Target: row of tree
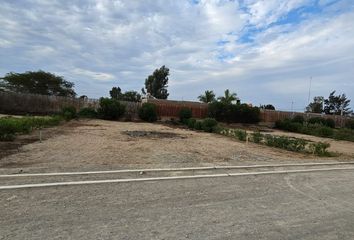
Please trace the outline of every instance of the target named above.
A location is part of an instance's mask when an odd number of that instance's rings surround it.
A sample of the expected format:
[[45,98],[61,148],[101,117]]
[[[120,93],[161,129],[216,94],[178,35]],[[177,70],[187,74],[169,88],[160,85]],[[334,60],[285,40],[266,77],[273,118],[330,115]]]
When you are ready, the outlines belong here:
[[[58,76],[52,73],[40,70],[38,71],[28,71],[24,73],[17,73],[11,72],[6,74],[4,77],[0,78],[0,91],[6,91],[22,93],[70,97],[76,97],[76,93],[74,89],[74,83],[66,80],[62,76]],[[160,69],[157,69],[145,79],[145,88],[142,88],[142,93],[158,99],[167,99],[169,94],[167,90],[168,84],[169,69],[163,65]],[[110,93],[111,97],[115,99],[127,101],[141,101],[141,94],[135,91],[126,91],[123,94],[120,87],[113,87]]]
[[215,93],[211,90],[206,90],[203,95],[202,93],[200,96],[198,96],[199,101],[206,103],[211,103],[217,101],[217,100],[224,103],[229,104],[233,103],[234,102],[238,102],[239,104],[240,99],[238,98],[236,93],[232,93],[228,90],[230,89],[226,89],[224,93],[224,96],[221,96],[217,98],[216,97]]
[[[77,95],[74,89],[74,83],[66,80],[61,76],[39,70],[40,71],[30,71],[23,73],[16,73],[10,72],[0,79],[0,91],[8,91],[22,93],[28,93],[46,95],[73,97]],[[136,91],[127,91],[123,93],[120,87],[113,87],[109,92],[111,97],[118,100],[139,102],[141,99],[143,94],[149,97],[160,99],[167,99],[169,95],[167,88],[168,88],[169,74],[169,68],[162,66],[161,68],[157,69],[145,79],[144,88],[141,89],[141,94]],[[307,112],[340,115],[348,115],[353,113],[349,106],[350,101],[345,94],[335,95],[336,91],[332,91],[327,99],[322,96],[316,96],[306,109]],[[224,91],[224,95],[217,98],[215,94],[212,90],[208,90],[198,97],[199,101],[206,103],[211,103],[216,101],[220,101],[224,103],[231,103],[235,102],[240,103],[240,99],[238,98],[236,93],[232,93],[228,89]],[[262,105],[259,108],[275,110],[274,106],[270,104]]]
[[345,94],[334,95],[336,91],[332,91],[327,99],[326,99],[322,96],[318,96],[314,97],[313,102],[310,103],[306,108],[306,112],[317,113],[323,113],[331,115],[349,115],[353,113],[349,106],[351,100],[348,99]]

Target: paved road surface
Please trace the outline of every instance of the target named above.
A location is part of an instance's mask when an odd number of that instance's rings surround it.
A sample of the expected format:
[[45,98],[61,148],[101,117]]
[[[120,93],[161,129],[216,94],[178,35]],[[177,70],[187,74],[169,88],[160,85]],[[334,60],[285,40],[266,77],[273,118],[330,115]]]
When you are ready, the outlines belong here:
[[0,191],[0,239],[135,239],[282,239],[307,240],[354,239],[354,171],[334,171],[326,172],[221,178],[180,180],[110,184],[89,185],[7,190]]

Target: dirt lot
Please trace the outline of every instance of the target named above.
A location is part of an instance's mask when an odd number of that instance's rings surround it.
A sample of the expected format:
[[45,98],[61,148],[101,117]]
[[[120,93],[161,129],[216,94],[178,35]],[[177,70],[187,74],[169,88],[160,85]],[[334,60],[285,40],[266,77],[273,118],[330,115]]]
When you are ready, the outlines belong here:
[[[26,172],[97,169],[132,168],[201,166],[259,164],[274,162],[305,162],[343,160],[353,160],[354,148],[354,143],[346,142],[338,142],[324,139],[332,144],[331,151],[337,151],[346,154],[333,158],[320,158],[315,156],[295,153],[250,143],[246,144],[230,138],[213,134],[192,131],[159,124],[105,121],[101,120],[74,120],[61,126],[43,130],[43,142],[38,142],[38,132],[34,132],[29,136],[20,136],[15,143],[0,143],[0,148],[3,156],[0,160],[0,172],[13,172],[22,171]],[[317,141],[322,139],[306,136]],[[285,133],[274,132],[279,135]]]

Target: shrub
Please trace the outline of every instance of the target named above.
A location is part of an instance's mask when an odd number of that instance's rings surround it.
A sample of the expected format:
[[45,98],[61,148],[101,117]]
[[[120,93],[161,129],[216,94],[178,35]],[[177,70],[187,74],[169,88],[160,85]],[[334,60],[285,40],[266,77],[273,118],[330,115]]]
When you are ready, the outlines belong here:
[[336,130],[334,133],[333,138],[339,140],[353,141],[354,143],[354,130],[350,129],[343,128]]
[[314,130],[310,132],[313,135],[321,137],[331,137],[335,134],[334,133],[333,129],[325,126],[321,126],[314,129]]
[[187,122],[188,128],[192,129],[195,128],[196,119],[192,118],[189,118]]
[[215,126],[213,129],[213,133],[219,134],[223,134],[221,133],[226,129],[224,128],[219,125]]
[[238,140],[242,141],[246,141],[247,135],[246,131],[244,130],[235,130],[235,135],[238,139]]
[[254,132],[250,135],[252,135],[251,141],[253,141],[255,143],[261,143],[263,139],[264,135],[259,132]]
[[303,124],[298,122],[293,122],[292,120],[288,119],[281,120],[279,120],[275,122],[275,126],[276,128],[288,131],[295,132],[302,132],[303,130]]
[[10,117],[0,118],[0,141],[7,141],[12,140],[15,138],[15,134],[18,133],[28,133],[32,131],[33,129],[38,128],[49,126],[53,126],[59,124],[62,119],[60,117],[56,116],[54,117],[26,117],[18,118]]
[[275,147],[297,152],[303,151],[305,150],[306,142],[306,141],[302,139],[298,139],[282,136],[278,136],[266,135],[265,140],[266,145],[273,147]]
[[297,139],[291,139],[291,140],[288,144],[286,149],[291,151],[300,152],[304,151],[307,143],[306,141],[307,140],[301,139],[295,138]]
[[122,104],[118,101],[114,99],[106,98],[100,98],[99,103],[98,114],[101,118],[109,120],[114,120],[118,119],[123,116],[125,112],[126,106]]
[[215,119],[211,118],[205,118],[202,122],[202,126],[201,126],[203,131],[208,132],[213,132],[214,127],[218,126],[217,125],[217,121]]
[[157,112],[156,105],[151,103],[144,103],[140,109],[139,110],[139,117],[143,120],[149,122],[153,122],[157,121]]
[[329,118],[315,117],[313,117],[308,120],[308,124],[320,124],[324,126],[331,127],[329,128],[333,128],[335,127],[335,123],[333,119]]
[[191,109],[187,108],[182,108],[179,112],[179,116],[180,120],[183,124],[187,124],[188,118],[189,120],[192,116],[192,112]]
[[334,120],[330,118],[326,118],[325,121],[325,125],[331,128],[335,128],[335,121]]
[[350,129],[354,129],[354,119],[351,119],[347,121],[345,126]]
[[325,119],[321,117],[313,117],[307,120],[309,121],[306,121],[310,124],[320,124],[325,125]]
[[87,108],[82,108],[78,113],[79,116],[85,118],[96,118],[98,114],[96,110],[95,109],[90,107],[85,107]]
[[309,149],[312,153],[320,156],[324,156],[329,154],[328,150],[326,149],[330,147],[330,144],[328,143],[319,142],[317,143],[312,143],[309,145]]
[[303,124],[305,120],[304,121],[304,117],[300,115],[296,115],[292,120],[292,122],[296,123],[300,123]]
[[62,109],[61,113],[65,120],[69,121],[70,120],[76,118],[77,115],[76,108],[72,106],[68,106],[63,108]]
[[194,125],[194,129],[198,130],[202,130],[202,121],[198,120],[197,120]]
[[13,141],[15,138],[15,134],[3,133],[5,134],[0,133],[0,141]]
[[0,141],[9,141],[14,139],[15,138],[15,134],[17,129],[15,123],[9,120],[11,119],[7,118],[1,118],[0,121]]
[[230,104],[219,102],[213,102],[209,104],[208,109],[208,116],[212,118],[214,118],[218,121],[226,122],[231,123],[231,122],[238,123],[256,123],[260,121],[260,111],[258,107],[251,107],[246,104]]

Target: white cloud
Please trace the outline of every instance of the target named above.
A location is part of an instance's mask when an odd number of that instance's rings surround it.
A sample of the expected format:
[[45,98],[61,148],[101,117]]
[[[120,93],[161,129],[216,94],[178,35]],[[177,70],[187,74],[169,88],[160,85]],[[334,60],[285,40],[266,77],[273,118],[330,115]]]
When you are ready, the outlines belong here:
[[[125,1],[93,0],[72,2],[31,0],[20,5],[8,0],[0,5],[0,75],[12,71],[22,71],[40,69],[56,72],[75,82],[79,94],[92,94],[94,98],[105,95],[114,84],[128,90],[132,89],[139,90],[143,85],[145,78],[161,65],[165,65],[171,69],[170,86],[171,98],[195,99],[204,89],[215,89],[219,95],[226,88],[235,89],[243,99],[260,103],[274,101],[275,105],[289,102],[289,98],[304,98],[301,94],[306,91],[306,84],[293,85],[302,79],[306,82],[310,75],[320,83],[316,88],[318,94],[328,94],[333,88],[345,90],[349,97],[354,98],[354,88],[352,84],[354,47],[353,13],[350,0],[342,0],[337,3],[329,0],[317,2],[325,9],[320,13],[305,12],[301,21],[276,24],[279,20],[285,19],[289,12],[318,3],[311,0],[252,0],[238,1],[216,0],[202,0],[197,3],[188,0],[184,1],[163,0]],[[273,97],[283,89],[285,93],[279,98]],[[247,34],[252,41],[242,40]]]
[[107,73],[100,72],[96,72],[84,69],[76,68],[71,71],[71,72],[76,75],[80,75],[86,77],[101,81],[107,81],[112,80],[114,79],[114,75]]

